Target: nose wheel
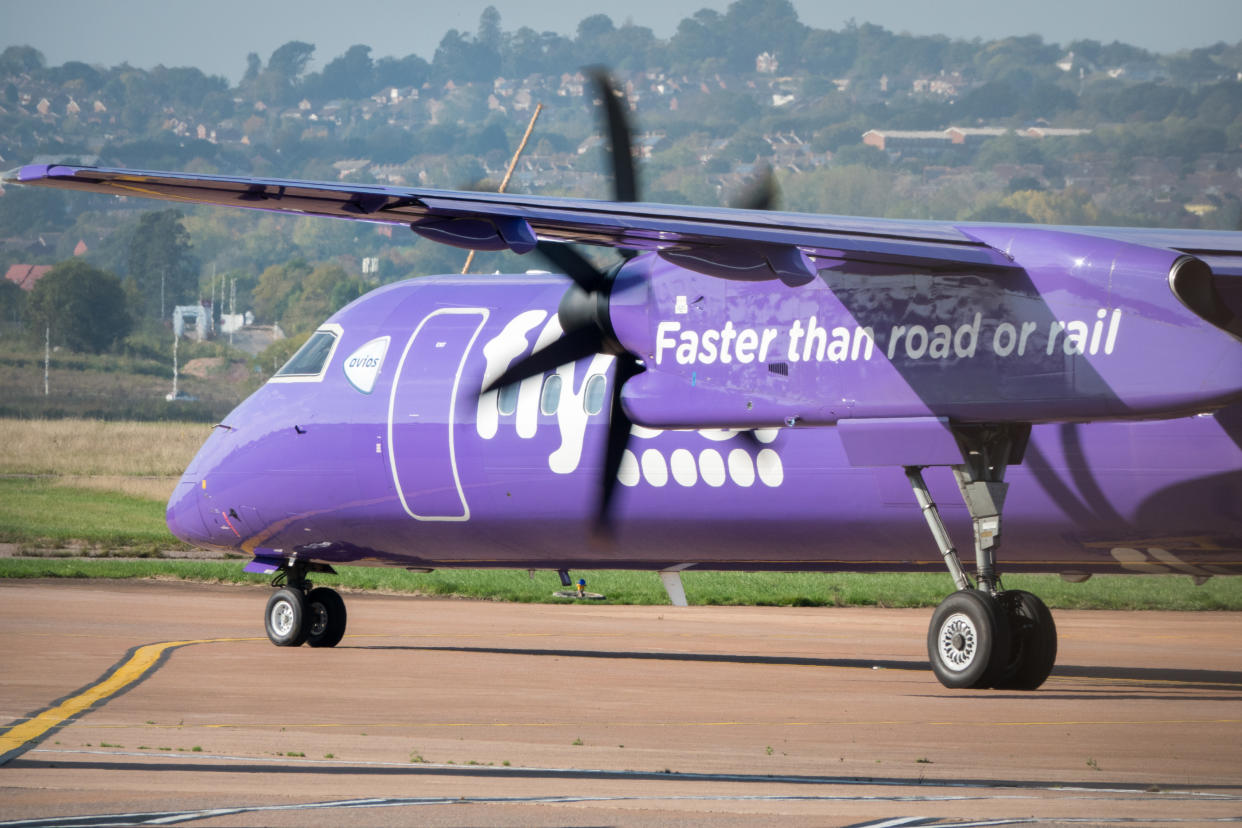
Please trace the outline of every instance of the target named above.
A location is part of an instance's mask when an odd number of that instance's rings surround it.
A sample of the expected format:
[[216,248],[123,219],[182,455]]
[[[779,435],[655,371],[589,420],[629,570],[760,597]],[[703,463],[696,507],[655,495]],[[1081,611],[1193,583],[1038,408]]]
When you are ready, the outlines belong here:
[[343,638],[348,620],[344,601],[336,591],[326,587],[313,587],[304,577],[306,571],[291,567],[281,571],[277,583],[287,577],[288,583],[276,589],[267,602],[264,618],[266,632],[273,645],[285,647],[296,647],[305,643],[312,647],[334,647]]
[[265,615],[265,626],[268,637],[276,646],[295,647],[304,643],[308,634],[306,597],[300,590],[285,587],[275,591],[268,600]]
[[311,590],[306,597],[308,609],[308,631],[306,643],[313,647],[332,647],[339,643],[344,634],[347,620],[345,604],[340,595],[334,590],[324,587],[318,587]]

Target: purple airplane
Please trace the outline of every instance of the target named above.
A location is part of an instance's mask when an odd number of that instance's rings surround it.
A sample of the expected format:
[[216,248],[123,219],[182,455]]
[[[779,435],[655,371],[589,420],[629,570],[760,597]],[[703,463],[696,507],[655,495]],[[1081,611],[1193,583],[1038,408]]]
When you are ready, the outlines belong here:
[[[419,278],[381,287],[334,314],[272,379],[217,426],[176,487],[166,514],[172,532],[192,544],[252,554],[247,571],[275,574],[264,623],[275,645],[334,646],[344,635],[347,611],[338,593],[307,580],[335,564],[556,569],[623,568],[660,571],[673,603],[685,603],[678,573],[686,569],[918,571],[946,565],[957,587],[933,613],[926,642],[933,671],[946,687],[1037,688],[1054,667],[1057,643],[1054,620],[1039,597],[1001,586],[999,555],[1005,513],[1005,569],[1012,572],[1054,572],[1074,581],[1102,572],[1181,572],[1197,578],[1242,573],[1242,244],[1239,233],[896,221],[764,211],[771,188],[759,187],[743,209],[693,208],[638,203],[626,124],[616,95],[602,72],[595,77],[607,114],[617,198],[607,201],[61,166],[27,166],[8,177],[16,183],[406,225],[422,237],[473,250],[537,251],[564,274]],[[616,248],[626,258],[601,272],[567,242]],[[952,537],[973,538],[974,580],[960,562]]]

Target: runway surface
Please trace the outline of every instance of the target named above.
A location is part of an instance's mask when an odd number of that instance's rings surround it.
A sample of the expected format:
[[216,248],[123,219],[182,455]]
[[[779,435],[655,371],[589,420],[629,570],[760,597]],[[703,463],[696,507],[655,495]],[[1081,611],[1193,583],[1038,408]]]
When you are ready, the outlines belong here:
[[[308,825],[746,825],[779,820],[784,825],[1204,824],[1242,821],[1242,613],[1056,612],[1060,641],[1059,668],[1039,692],[946,691],[927,668],[924,641],[930,610],[540,606],[347,594],[350,633],[335,650],[273,648],[261,631],[266,588],[152,582],[0,581],[0,755],[0,825],[174,824],[199,826]],[[42,728],[37,744],[21,734]]]

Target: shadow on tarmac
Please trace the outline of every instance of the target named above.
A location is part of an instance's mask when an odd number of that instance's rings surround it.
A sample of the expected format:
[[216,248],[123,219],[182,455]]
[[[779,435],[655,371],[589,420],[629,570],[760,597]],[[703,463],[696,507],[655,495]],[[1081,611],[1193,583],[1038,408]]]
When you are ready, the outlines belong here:
[[[897,670],[917,672],[931,672],[927,661],[842,658],[826,658],[698,653],[453,646],[359,645],[341,645],[336,649],[351,649],[422,652],[445,652],[568,658],[619,659],[745,664]],[[1058,665],[1052,672],[1053,677],[1125,681],[1131,689],[1200,690],[1222,692],[1242,692],[1242,672],[1170,668]],[[1105,691],[1093,690],[1081,695],[1068,693],[1064,698],[1079,698],[1096,694],[1106,694],[1110,698],[1125,698]],[[1235,700],[1237,696],[1225,695],[1215,700]],[[1018,694],[1023,698],[1029,698],[1028,694]]]

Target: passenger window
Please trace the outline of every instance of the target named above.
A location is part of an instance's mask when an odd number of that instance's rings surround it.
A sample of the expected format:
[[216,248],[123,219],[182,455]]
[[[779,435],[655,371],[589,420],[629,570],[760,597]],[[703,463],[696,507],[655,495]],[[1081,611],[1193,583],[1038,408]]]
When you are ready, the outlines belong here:
[[603,407],[606,384],[605,375],[595,374],[588,379],[585,390],[584,399],[584,409],[588,415],[599,414]]
[[293,356],[276,372],[275,377],[282,378],[313,378],[322,374],[331,356],[337,341],[337,333],[327,330],[320,330],[315,332]]
[[498,396],[498,410],[501,415],[512,415],[516,410],[520,383],[513,383],[499,389]]
[[556,413],[559,403],[562,387],[562,377],[558,374],[553,374],[545,380],[541,397],[540,406],[541,412],[545,415],[552,415]]

